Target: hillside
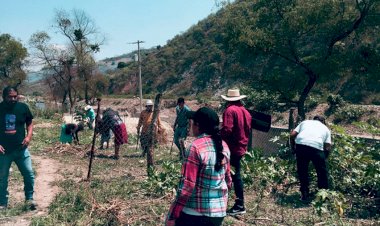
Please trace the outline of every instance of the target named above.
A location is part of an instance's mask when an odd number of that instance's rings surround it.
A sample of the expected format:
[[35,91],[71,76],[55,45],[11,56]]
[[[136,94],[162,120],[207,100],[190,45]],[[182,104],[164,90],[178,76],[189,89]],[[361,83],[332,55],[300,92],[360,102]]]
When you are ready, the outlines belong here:
[[[253,24],[251,17],[256,9],[258,13],[265,8],[269,10],[270,6],[260,6],[254,5],[253,1],[238,1],[224,8],[195,25],[185,32],[176,36],[164,46],[142,56],[143,93],[152,93],[163,92],[169,94],[192,96],[202,95],[211,99],[215,92],[233,86],[242,84],[253,87],[258,90],[271,90],[280,94],[282,100],[288,101],[299,97],[307,82],[304,68],[291,64],[277,55],[288,54],[287,45],[272,46],[284,52],[272,52],[258,48],[263,45],[269,45],[270,40],[264,39],[256,43],[252,43],[256,40],[243,40],[251,37],[245,37],[243,32],[249,32],[254,37],[254,30],[246,30],[253,26],[275,26],[271,24]],[[361,30],[346,38],[340,43],[350,48],[338,48],[333,52],[328,61],[315,62],[316,60],[308,62],[308,59],[319,57],[318,53],[312,54],[324,46],[319,46],[321,39],[330,37],[301,37],[305,40],[296,40],[297,45],[301,45],[299,51],[306,64],[318,75],[319,79],[310,93],[324,97],[329,93],[339,94],[353,103],[380,104],[380,86],[376,85],[380,81],[379,68],[379,44],[378,31],[379,27],[364,23]],[[122,92],[137,93],[137,84],[128,85],[128,91],[123,88],[126,82],[135,77],[137,70],[136,65],[132,64],[126,68],[112,74],[117,75],[113,82],[115,93]],[[328,29],[328,27],[335,26],[336,20],[328,18],[319,29]],[[280,30],[285,35],[293,31]],[[301,23],[299,17],[293,19]]]

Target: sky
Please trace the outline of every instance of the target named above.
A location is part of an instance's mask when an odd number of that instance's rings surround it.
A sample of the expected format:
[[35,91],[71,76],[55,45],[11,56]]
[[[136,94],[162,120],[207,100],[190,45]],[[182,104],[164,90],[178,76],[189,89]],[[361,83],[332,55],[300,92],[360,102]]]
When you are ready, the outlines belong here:
[[70,11],[74,9],[83,10],[95,23],[101,33],[105,35],[106,39],[105,45],[101,47],[100,52],[95,54],[96,60],[100,60],[108,57],[112,57],[133,51],[137,49],[137,44],[128,44],[140,40],[146,42],[139,45],[142,48],[149,48],[159,45],[163,46],[176,35],[184,32],[199,21],[218,10],[214,0],[113,0],[109,1],[103,0],[0,0],[1,11],[0,16],[0,34],[7,33],[21,42],[24,46],[28,48],[28,41],[32,34],[38,31],[46,31],[52,38],[52,43],[59,45],[63,45],[66,43],[61,35],[57,35],[52,27],[54,16],[57,10],[62,10]]

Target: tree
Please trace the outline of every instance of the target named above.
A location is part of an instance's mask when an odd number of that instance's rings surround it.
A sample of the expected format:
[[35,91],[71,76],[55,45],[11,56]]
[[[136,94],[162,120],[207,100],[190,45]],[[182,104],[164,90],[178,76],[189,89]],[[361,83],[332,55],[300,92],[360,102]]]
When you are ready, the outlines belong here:
[[0,81],[6,83],[13,84],[11,85],[21,84],[21,82],[25,80],[26,74],[22,68],[24,60],[27,56],[27,49],[18,41],[14,39],[11,35],[7,34],[1,34],[0,37]]
[[100,51],[100,47],[104,42],[105,39],[100,34],[94,22],[84,11],[78,10],[73,10],[70,14],[64,10],[56,11],[55,22],[54,26],[58,32],[68,39],[70,47],[73,51],[75,59],[75,66],[77,70],[78,76],[83,80],[84,86],[84,94],[86,103],[88,103],[90,99],[89,92],[89,82],[91,78],[94,74],[95,64],[92,54]]
[[58,47],[50,43],[51,37],[45,32],[36,32],[30,37],[29,44],[33,50],[33,54],[38,64],[43,66],[42,70],[45,75],[45,83],[48,85],[55,100],[57,96],[61,96],[61,102],[65,103],[68,97],[70,104],[70,112],[72,112],[74,106],[76,101],[75,89],[73,83],[76,78],[73,73],[74,55],[70,50],[63,48]]
[[[353,35],[363,30],[369,15],[375,14],[378,7],[378,0],[354,0],[340,1],[322,0],[318,1],[310,0],[276,0],[272,1],[266,0],[248,1],[239,1],[235,4],[228,5],[225,21],[225,26],[231,29],[226,31],[225,38],[228,47],[250,59],[252,64],[263,69],[254,77],[263,81],[265,85],[278,92],[290,102],[297,104],[299,120],[305,119],[305,102],[314,85],[323,77],[333,78],[338,75],[336,68],[340,62],[335,60],[334,55],[338,50],[340,44],[347,40]],[[266,68],[265,65],[271,65],[273,68]]]

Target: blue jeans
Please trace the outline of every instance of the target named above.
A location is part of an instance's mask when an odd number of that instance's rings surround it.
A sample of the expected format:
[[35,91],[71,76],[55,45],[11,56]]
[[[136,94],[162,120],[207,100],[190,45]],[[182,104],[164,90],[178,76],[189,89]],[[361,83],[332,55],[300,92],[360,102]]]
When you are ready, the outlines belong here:
[[25,200],[33,200],[34,186],[34,172],[32,168],[32,163],[30,153],[27,149],[20,151],[14,151],[10,153],[4,154],[0,154],[0,206],[7,206],[8,202],[8,190],[7,192],[8,184],[9,170],[13,161],[14,161],[20,171],[22,175],[24,180],[24,184]]
[[235,203],[239,204],[237,205],[243,205],[244,207],[244,186],[243,181],[241,177],[241,160],[243,156],[236,156],[232,155],[230,160],[230,164],[233,168],[234,167],[235,174],[231,174],[232,179],[234,187],[234,189],[236,197]]

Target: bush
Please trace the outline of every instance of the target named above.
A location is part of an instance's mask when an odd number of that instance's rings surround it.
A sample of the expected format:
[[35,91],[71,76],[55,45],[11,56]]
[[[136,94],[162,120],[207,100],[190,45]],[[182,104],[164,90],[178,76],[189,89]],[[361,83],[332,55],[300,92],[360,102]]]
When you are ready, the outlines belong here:
[[313,110],[317,107],[319,103],[319,99],[313,96],[309,96],[306,101],[305,104],[305,108],[306,112],[309,112]]
[[358,121],[360,117],[364,114],[364,110],[361,107],[357,106],[347,105],[343,107],[339,107],[336,111],[334,115],[334,122],[336,123],[343,122],[347,122],[349,123],[354,121]]
[[345,106],[346,103],[342,97],[338,94],[339,95],[330,94],[327,98],[327,100],[329,107],[327,111],[329,111],[326,113],[330,114],[334,113],[336,110],[344,106]]
[[256,111],[263,112],[271,112],[277,109],[278,104],[280,95],[273,93],[268,93],[270,92],[264,90],[262,91],[257,91],[250,87],[242,87],[240,92],[243,94],[247,95],[247,98],[244,100],[247,108],[253,107]]

